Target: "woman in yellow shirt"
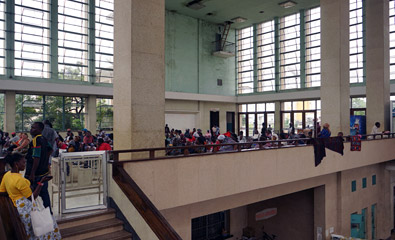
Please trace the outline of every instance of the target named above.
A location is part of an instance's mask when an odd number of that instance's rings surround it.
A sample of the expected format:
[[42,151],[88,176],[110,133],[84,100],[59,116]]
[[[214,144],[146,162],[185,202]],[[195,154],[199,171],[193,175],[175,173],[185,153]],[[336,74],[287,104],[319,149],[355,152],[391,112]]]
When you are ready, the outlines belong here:
[[6,156],[5,160],[11,166],[11,170],[4,175],[0,185],[0,192],[7,192],[18,211],[21,219],[25,226],[26,233],[29,240],[44,239],[61,239],[60,233],[55,220],[54,221],[54,231],[48,233],[41,236],[35,236],[33,232],[31,221],[30,214],[33,208],[33,205],[31,201],[31,195],[33,194],[34,198],[37,198],[41,189],[43,182],[48,181],[53,177],[47,176],[42,179],[38,184],[33,193],[30,187],[30,181],[22,176],[19,172],[25,170],[26,162],[24,156],[18,153],[14,153]]

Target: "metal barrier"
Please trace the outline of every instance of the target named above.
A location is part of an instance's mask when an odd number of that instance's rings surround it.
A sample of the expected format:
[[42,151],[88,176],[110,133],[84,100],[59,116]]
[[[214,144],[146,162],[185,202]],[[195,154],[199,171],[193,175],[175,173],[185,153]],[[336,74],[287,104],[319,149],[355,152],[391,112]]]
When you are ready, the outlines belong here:
[[60,214],[98,209],[103,209],[107,208],[107,166],[106,166],[108,155],[106,151],[92,151],[88,152],[81,152],[61,153],[59,157],[52,160],[52,173],[54,177],[52,184],[52,199],[54,199],[54,195],[57,195],[58,203],[58,213]]

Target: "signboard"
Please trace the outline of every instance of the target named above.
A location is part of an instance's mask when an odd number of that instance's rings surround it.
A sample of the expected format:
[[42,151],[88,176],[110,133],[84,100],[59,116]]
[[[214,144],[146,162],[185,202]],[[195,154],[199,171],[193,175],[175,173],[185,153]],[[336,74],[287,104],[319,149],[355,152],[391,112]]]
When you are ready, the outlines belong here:
[[269,208],[264,210],[263,210],[259,212],[257,212],[255,217],[256,219],[256,221],[263,220],[270,218],[277,215],[277,208]]

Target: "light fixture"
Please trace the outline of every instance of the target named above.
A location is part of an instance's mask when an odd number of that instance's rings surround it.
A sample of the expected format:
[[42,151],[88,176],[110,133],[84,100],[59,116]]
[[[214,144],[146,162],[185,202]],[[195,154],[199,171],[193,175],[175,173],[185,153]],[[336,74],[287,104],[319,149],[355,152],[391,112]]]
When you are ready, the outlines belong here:
[[196,10],[203,9],[201,8],[207,7],[202,3],[200,2],[203,0],[195,0],[188,2],[186,5],[186,7]]
[[289,0],[290,1],[287,1],[279,3],[279,5],[283,7],[284,8],[290,8],[296,5],[297,3],[293,1]]
[[233,22],[237,23],[241,23],[246,21],[248,19],[241,17],[236,17],[230,20],[234,21]]

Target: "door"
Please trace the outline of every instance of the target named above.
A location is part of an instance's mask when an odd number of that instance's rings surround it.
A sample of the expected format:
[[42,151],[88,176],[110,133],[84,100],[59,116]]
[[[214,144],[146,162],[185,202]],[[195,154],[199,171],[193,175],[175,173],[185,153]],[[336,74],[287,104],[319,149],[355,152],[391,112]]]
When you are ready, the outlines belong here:
[[225,130],[235,133],[235,113],[233,112],[227,112],[227,118],[226,116],[227,122],[227,129]]
[[214,126],[218,126],[219,128],[219,111],[210,111],[210,127],[212,128]]
[[293,121],[295,130],[295,134],[299,133],[301,129],[302,131],[303,129],[303,113],[301,112],[294,112],[293,115]]
[[358,214],[354,213],[355,214],[351,214],[351,237],[358,238],[360,238],[361,231],[362,225],[362,218],[363,218],[362,214]]
[[304,117],[304,126],[305,130],[306,128],[311,129],[314,131],[314,119],[316,118],[315,115],[315,111],[311,111],[313,112],[305,112]]
[[373,204],[371,208],[371,217],[372,223],[371,221],[372,227],[371,225],[372,229],[372,239],[375,240],[376,238],[376,204]]

